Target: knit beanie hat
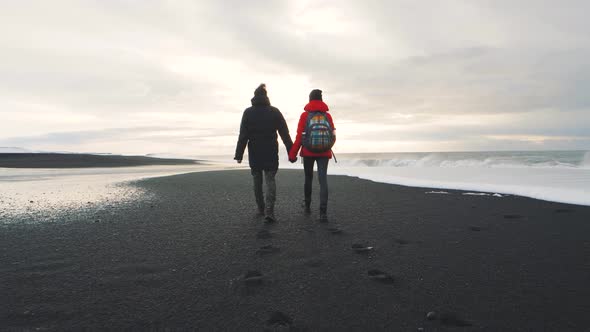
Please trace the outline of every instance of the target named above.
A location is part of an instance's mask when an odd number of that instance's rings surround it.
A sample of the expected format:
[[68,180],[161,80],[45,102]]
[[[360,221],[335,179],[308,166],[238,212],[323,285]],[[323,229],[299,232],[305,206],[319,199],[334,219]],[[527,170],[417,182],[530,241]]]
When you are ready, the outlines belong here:
[[316,89],[315,89],[311,91],[309,95],[309,101],[316,100],[322,101],[322,90]]
[[256,96],[267,96],[266,85],[263,83],[262,83],[255,89],[254,94]]

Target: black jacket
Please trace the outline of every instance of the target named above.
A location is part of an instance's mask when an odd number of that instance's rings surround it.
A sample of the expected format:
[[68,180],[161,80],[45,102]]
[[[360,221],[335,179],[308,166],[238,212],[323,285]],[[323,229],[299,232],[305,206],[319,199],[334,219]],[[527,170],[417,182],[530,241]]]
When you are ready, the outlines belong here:
[[255,96],[252,100],[252,106],[245,110],[241,121],[240,132],[238,140],[234,160],[242,160],[246,144],[248,147],[248,151],[250,168],[256,170],[277,170],[279,165],[278,156],[278,152],[277,131],[278,131],[285,146],[288,153],[293,145],[286,122],[281,112],[276,108],[271,106],[267,96]]

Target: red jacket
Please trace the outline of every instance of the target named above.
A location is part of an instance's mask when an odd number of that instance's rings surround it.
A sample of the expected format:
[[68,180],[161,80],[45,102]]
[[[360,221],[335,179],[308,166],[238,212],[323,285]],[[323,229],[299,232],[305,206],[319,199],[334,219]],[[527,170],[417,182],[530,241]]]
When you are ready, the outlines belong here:
[[309,151],[304,147],[302,147],[302,135],[305,130],[307,117],[309,111],[315,111],[326,112],[327,117],[330,124],[335,131],[334,124],[331,115],[328,113],[329,109],[327,105],[323,101],[317,100],[311,100],[304,108],[305,112],[302,113],[299,120],[297,130],[296,139],[289,153],[289,160],[295,159],[300,148],[301,148],[300,156],[305,157],[325,157],[332,158],[332,152],[328,151],[320,153],[316,153]]

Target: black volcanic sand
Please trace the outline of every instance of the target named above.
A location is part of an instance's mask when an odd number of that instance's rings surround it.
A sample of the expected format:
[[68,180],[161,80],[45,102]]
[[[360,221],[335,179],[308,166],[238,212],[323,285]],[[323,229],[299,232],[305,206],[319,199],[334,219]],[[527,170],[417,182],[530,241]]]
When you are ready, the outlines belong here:
[[197,163],[197,161],[184,159],[169,159],[140,156],[104,155],[80,154],[42,153],[0,153],[0,167],[7,168],[75,168],[98,167],[123,167],[138,166],[161,165],[189,165]]
[[188,174],[146,180],[136,184],[157,194],[155,199],[112,214],[79,218],[77,222],[30,225],[14,224],[0,227],[0,326],[4,329],[47,329],[52,330],[119,329],[271,330],[446,331],[589,331],[590,325],[590,208],[515,197],[464,196],[453,190],[450,195],[425,194],[426,189],[381,184],[342,176],[330,176],[330,223],[317,222],[317,201],[312,216],[303,215],[301,205],[303,172],[281,170],[278,174],[277,222],[266,226],[254,207],[250,171],[240,170]]

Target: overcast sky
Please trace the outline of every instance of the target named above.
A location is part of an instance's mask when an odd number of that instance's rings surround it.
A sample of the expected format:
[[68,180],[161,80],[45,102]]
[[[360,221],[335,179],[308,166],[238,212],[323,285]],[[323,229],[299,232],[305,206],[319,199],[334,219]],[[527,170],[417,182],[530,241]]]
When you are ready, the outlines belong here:
[[241,117],[258,83],[266,82],[271,102],[282,111],[294,136],[296,123],[313,87],[324,90],[324,100],[330,107],[338,132],[337,152],[506,150],[539,149],[590,149],[590,19],[590,1],[500,0],[453,0],[439,1],[395,0],[274,1],[264,0],[204,1],[109,1],[50,1],[0,0],[0,147],[13,146],[36,150],[138,154],[154,153],[188,155],[233,154]]

